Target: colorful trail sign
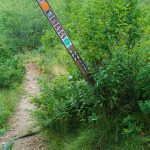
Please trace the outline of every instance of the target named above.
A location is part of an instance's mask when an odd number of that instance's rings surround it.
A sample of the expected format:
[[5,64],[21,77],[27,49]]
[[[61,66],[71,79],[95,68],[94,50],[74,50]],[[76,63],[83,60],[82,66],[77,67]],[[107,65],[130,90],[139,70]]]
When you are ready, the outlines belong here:
[[61,40],[63,44],[66,48],[70,55],[81,72],[85,78],[88,82],[88,83],[92,85],[95,84],[95,80],[93,79],[89,73],[89,72],[85,64],[76,50],[73,44],[63,28],[54,12],[47,1],[48,0],[36,0],[39,5],[47,18],[57,34]]

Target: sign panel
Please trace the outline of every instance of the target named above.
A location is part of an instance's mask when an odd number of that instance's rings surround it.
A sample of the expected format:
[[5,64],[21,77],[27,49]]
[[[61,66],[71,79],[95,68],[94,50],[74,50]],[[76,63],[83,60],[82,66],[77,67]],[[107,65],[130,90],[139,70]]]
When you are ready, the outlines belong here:
[[63,44],[66,48],[70,55],[81,72],[86,79],[90,84],[94,84],[95,82],[95,81],[91,76],[89,73],[87,68],[85,64],[77,52],[75,48],[70,39],[63,28],[61,24],[56,16],[54,12],[47,1],[48,0],[37,0],[37,1],[39,5],[43,11],[45,15],[51,24],[57,34],[61,40]]

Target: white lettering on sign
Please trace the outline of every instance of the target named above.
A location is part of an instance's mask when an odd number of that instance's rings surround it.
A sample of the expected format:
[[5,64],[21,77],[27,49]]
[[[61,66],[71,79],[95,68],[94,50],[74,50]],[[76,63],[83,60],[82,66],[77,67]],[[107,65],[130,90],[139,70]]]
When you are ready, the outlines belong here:
[[63,39],[67,36],[64,30],[63,30],[59,33],[59,37],[62,39]]
[[48,4],[45,0],[38,0],[38,1],[41,5],[41,6],[43,9],[45,13],[45,14],[51,23],[55,30],[59,36],[63,43],[66,47],[70,53],[72,57],[74,60],[75,61],[79,61],[81,63],[85,70],[86,70],[86,68],[80,59],[80,58],[76,52],[72,51],[73,46],[72,48],[71,45],[72,47],[72,43],[67,35],[63,29],[63,28],[59,22],[57,18],[50,8],[48,9],[50,10],[47,10]]
[[48,19],[54,29],[58,35],[64,45],[74,61],[75,61],[76,64],[82,73],[89,82],[90,84],[94,84],[95,83],[94,79],[90,77],[87,69],[84,63],[74,47],[72,43],[64,30],[56,16],[49,4],[47,0],[36,0],[40,6],[43,11],[45,15]]
[[50,22],[51,22],[53,26],[57,24],[59,22],[55,16],[54,15],[51,19],[50,17]]
[[68,50],[69,50],[69,52],[74,60],[75,61],[77,61],[81,64],[85,71],[86,70],[87,70],[86,66],[85,65],[81,59],[80,58],[76,51],[71,50],[74,49],[71,45]]
[[62,29],[62,28],[60,24],[58,24],[60,23],[56,24],[54,28],[55,28],[58,33],[63,30]]
[[68,48],[72,45],[72,44],[69,38],[63,29],[63,28],[59,22],[57,18],[53,12],[54,11],[50,10],[50,6],[48,10],[47,11],[48,5],[48,3],[44,0],[38,0],[38,1],[40,4],[42,8],[45,13],[45,14],[54,28],[58,35],[61,39],[64,45]]

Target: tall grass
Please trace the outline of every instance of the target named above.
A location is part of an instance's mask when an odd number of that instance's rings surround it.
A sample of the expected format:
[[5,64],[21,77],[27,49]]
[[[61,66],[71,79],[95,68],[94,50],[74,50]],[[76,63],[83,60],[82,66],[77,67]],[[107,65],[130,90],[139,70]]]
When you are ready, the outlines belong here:
[[23,92],[23,87],[21,86],[20,86],[16,87],[16,88],[3,91],[0,91],[0,135],[4,133],[7,129],[10,126],[7,123],[9,118],[13,113],[16,109],[16,107],[21,97]]

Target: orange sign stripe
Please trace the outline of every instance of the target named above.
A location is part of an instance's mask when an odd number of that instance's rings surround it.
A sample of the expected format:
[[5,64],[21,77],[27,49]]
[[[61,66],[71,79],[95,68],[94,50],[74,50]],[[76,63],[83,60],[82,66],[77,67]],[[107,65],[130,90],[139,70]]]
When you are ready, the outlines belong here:
[[49,6],[47,2],[43,2],[41,5],[42,9],[45,11],[47,11],[49,8]]

